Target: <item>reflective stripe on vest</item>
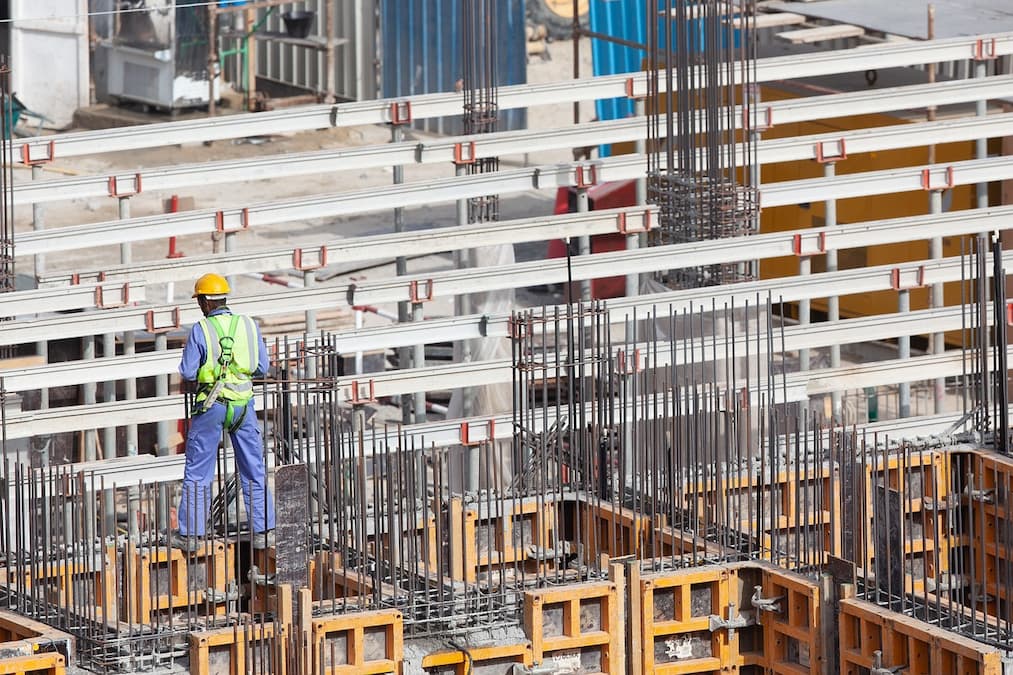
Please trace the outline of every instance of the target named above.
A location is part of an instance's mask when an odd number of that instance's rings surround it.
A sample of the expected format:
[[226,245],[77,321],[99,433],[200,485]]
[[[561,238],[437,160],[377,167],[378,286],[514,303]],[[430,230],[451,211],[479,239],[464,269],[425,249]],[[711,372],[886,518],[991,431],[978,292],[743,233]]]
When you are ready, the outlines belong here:
[[[257,370],[259,363],[259,346],[257,342],[257,331],[253,320],[247,316],[226,314],[219,314],[202,319],[198,323],[202,331],[207,346],[205,360],[199,369],[197,375],[198,382],[204,385],[197,397],[198,401],[204,400],[216,381],[220,378],[224,384],[218,397],[231,401],[249,401],[253,396],[254,387],[250,375]],[[223,370],[222,366],[222,340],[229,337],[233,338],[231,360]],[[233,319],[236,323],[235,328],[229,333]]]

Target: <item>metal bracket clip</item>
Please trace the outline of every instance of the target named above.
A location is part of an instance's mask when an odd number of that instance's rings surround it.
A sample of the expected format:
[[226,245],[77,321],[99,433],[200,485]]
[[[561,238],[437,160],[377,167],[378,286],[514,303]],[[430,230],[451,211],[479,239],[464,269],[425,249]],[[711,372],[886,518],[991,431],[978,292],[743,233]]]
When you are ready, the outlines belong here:
[[412,107],[410,101],[407,100],[403,101],[397,101],[390,104],[390,124],[395,125],[404,125],[412,123]]
[[[891,269],[891,288],[896,291],[915,289],[925,287],[925,270],[924,266],[920,266],[914,270],[902,270],[900,267]],[[913,273],[915,278],[910,281],[907,277]]]
[[768,612],[777,614],[781,614],[781,601],[784,600],[784,595],[770,598],[762,598],[762,586],[758,585],[754,587],[754,591],[750,599],[751,606],[759,612]]
[[422,281],[425,285],[426,291],[424,296],[419,293],[420,280],[414,280],[410,281],[409,286],[410,303],[417,304],[424,302],[431,301],[434,296],[434,283],[432,279],[427,279]]
[[734,602],[728,605],[728,619],[715,615],[710,615],[708,618],[710,632],[714,632],[723,629],[728,631],[732,631],[749,627],[753,622],[748,618],[739,614],[735,611],[736,606]]
[[110,176],[108,180],[108,192],[110,197],[117,198],[126,198],[142,193],[142,173],[135,173],[132,178],[133,180],[133,187],[132,191],[120,191],[119,184],[121,179],[116,176]]
[[225,223],[226,217],[224,211],[218,211],[215,215],[215,229],[217,232],[227,234],[241,231],[249,228],[249,208],[243,208],[238,215],[240,222],[239,227],[231,227],[227,228]]
[[580,164],[575,167],[575,182],[574,186],[578,189],[586,189],[598,184],[598,165],[593,163],[586,165]]
[[837,155],[828,155],[824,153],[824,149],[825,141],[820,141],[815,144],[815,158],[818,163],[822,164],[833,163],[847,159],[846,142],[844,138],[841,138],[836,141],[837,147]]
[[822,254],[826,252],[826,232],[821,232],[816,235],[817,250],[813,251],[807,251],[803,250],[804,237],[808,239],[807,235],[799,234],[794,235],[792,241],[792,251],[794,255],[799,257],[817,255]]
[[316,263],[304,263],[304,248],[298,248],[293,251],[293,267],[298,271],[305,272],[315,270],[323,267],[327,265],[327,246],[321,246],[318,250],[318,259]]
[[945,168],[945,177],[946,183],[942,185],[933,186],[931,182],[931,169],[923,169],[921,173],[921,186],[923,190],[930,191],[951,189],[955,186],[954,175],[954,170],[952,166]]
[[180,313],[178,306],[171,309],[171,323],[164,326],[155,326],[155,310],[148,310],[145,315],[145,327],[148,332],[154,334],[166,333],[180,328],[181,324]]
[[374,379],[368,380],[368,394],[362,397],[359,381],[355,380],[351,381],[350,390],[349,403],[353,405],[361,405],[376,402]]
[[642,214],[642,225],[637,228],[631,228],[628,224],[629,213],[622,212],[617,215],[618,227],[619,233],[623,235],[629,235],[649,232],[653,226],[651,212],[645,210]]
[[470,431],[471,427],[470,423],[466,421],[461,423],[460,428],[460,439],[461,445],[469,447],[479,445],[485,442],[490,442],[494,440],[495,430],[495,419],[490,419],[486,421],[487,431],[486,438],[474,440],[470,438]]
[[26,143],[20,147],[21,160],[23,164],[31,166],[40,165],[52,162],[55,157],[55,141],[50,140],[43,146],[48,148],[48,156],[40,157],[32,157],[32,145]]
[[100,309],[108,309],[126,306],[130,301],[130,286],[129,282],[124,282],[120,288],[120,301],[106,303],[104,297],[104,287],[100,285],[95,288],[94,298],[96,307]]
[[986,51],[986,39],[980,38],[976,40],[973,49],[973,54],[972,59],[975,61],[981,61],[994,60],[998,58],[996,47],[996,38],[991,38]]
[[456,143],[454,147],[454,164],[459,165],[463,165],[474,164],[477,159],[476,141],[470,141],[466,143],[462,142]]

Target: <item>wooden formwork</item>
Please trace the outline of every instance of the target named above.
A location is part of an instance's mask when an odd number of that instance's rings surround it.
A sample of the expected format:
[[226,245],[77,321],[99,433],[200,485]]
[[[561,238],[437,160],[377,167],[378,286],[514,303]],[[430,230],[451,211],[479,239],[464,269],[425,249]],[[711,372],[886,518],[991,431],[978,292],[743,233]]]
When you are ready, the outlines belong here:
[[735,573],[727,567],[710,566],[671,573],[656,573],[642,576],[640,581],[641,607],[640,625],[643,654],[643,674],[678,675],[717,671],[736,664],[737,644],[731,644],[735,636],[724,630],[712,630],[711,617],[739,619],[738,609],[732,603],[732,582]]
[[0,658],[0,675],[66,675],[66,660],[63,655],[56,653],[40,653],[35,655]]
[[1009,611],[1013,598],[1013,564],[1010,553],[1013,548],[1013,520],[1010,500],[1013,495],[1013,460],[993,453],[981,453],[974,456],[961,467],[970,474],[961,477],[964,483],[968,483],[961,498],[967,506],[966,528],[964,534],[975,542],[976,546],[968,548],[967,561],[972,568],[975,584],[980,585],[976,595],[983,600],[977,607],[990,616],[1004,621],[1013,620]]
[[869,522],[863,522],[857,536],[858,542],[869,542],[868,546],[858,546],[862,551],[858,563],[871,570],[876,569],[873,548],[875,507],[873,503],[875,490],[887,488],[899,495],[903,517],[902,537],[904,544],[905,585],[908,592],[922,593],[944,579],[950,570],[951,526],[958,503],[950,493],[950,455],[942,451],[932,450],[919,450],[876,459],[865,463],[865,501]]
[[736,671],[743,668],[753,668],[772,675],[816,675],[823,672],[825,659],[820,633],[821,594],[817,582],[762,563],[738,563],[647,574],[640,576],[640,617],[632,617],[632,629],[636,631],[642,655],[642,674],[676,675]]
[[611,558],[631,555],[642,557],[647,550],[648,543],[655,529],[655,521],[651,518],[627,508],[608,503],[583,498],[578,501],[577,506],[582,528],[582,537],[591,556],[607,556]]
[[197,552],[189,553],[176,548],[158,547],[138,547],[129,543],[122,553],[124,573],[121,582],[124,586],[123,603],[127,622],[143,624],[151,622],[158,612],[192,606],[208,606],[212,614],[222,614],[225,610],[207,590],[212,589],[224,597],[230,584],[235,581],[235,544],[212,540],[200,543]]
[[401,613],[393,610],[380,610],[313,619],[311,633],[313,675],[370,675],[401,672],[403,656],[403,618]]
[[877,667],[882,672],[901,667],[901,672],[931,675],[1003,675],[1002,654],[996,649],[970,639],[860,600],[849,598],[840,601],[838,618],[840,641],[840,672],[844,675],[862,675]]
[[74,653],[74,639],[70,636],[38,622],[7,611],[0,610],[0,675],[63,675],[66,671],[66,657]]
[[614,584],[605,582],[572,585],[526,592],[524,596],[524,630],[531,643],[532,658],[535,665],[552,666],[558,671],[590,673],[606,673],[618,675],[622,672],[620,641],[624,632],[619,620],[619,598]]
[[117,596],[115,584],[116,547],[110,544],[103,555],[95,554],[94,558],[74,561],[56,561],[40,564],[32,571],[27,570],[21,575],[19,587],[16,570],[0,570],[0,585],[11,584],[29,595],[37,594],[43,601],[63,608],[84,607],[91,602],[95,602],[94,612],[87,613],[101,620],[107,616],[114,621],[117,611]]
[[470,675],[475,672],[485,675],[513,675],[516,664],[530,669],[533,664],[532,648],[530,642],[523,643],[476,647],[471,647],[466,650],[443,651],[427,655],[422,659],[421,668],[432,675]]
[[477,515],[473,531],[476,551],[475,560],[479,570],[495,569],[496,565],[551,565],[554,559],[541,553],[555,548],[561,535],[559,504],[552,500],[525,499],[516,501],[504,500],[501,504],[501,513],[485,518],[480,511]]
[[244,675],[256,672],[270,673],[274,675],[286,675],[288,662],[287,653],[288,643],[286,627],[268,623],[249,623],[207,631],[196,631],[189,634],[190,675]]

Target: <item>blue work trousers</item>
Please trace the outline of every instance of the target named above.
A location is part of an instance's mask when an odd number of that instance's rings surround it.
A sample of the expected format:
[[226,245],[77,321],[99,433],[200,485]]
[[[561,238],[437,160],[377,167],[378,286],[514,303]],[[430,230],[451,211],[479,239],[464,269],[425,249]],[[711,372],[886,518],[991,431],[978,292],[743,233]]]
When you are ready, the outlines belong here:
[[[192,418],[186,445],[186,457],[181,499],[177,515],[180,534],[187,536],[205,536],[212,481],[214,476],[218,448],[222,437],[227,408],[222,403],[214,403],[207,411],[196,415]],[[268,489],[262,439],[252,399],[247,405],[246,415],[238,429],[230,434],[248,516],[254,533],[275,529],[275,515],[273,498]]]

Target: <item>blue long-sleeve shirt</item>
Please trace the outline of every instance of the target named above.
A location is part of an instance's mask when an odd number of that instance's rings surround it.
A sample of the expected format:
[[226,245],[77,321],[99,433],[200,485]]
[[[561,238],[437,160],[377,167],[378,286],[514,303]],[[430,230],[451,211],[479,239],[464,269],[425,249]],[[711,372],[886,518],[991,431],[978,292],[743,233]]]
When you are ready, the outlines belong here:
[[[179,372],[185,381],[193,381],[197,380],[197,374],[207,355],[207,347],[204,336],[199,324],[195,323],[191,328],[186,345],[184,346],[179,367]],[[252,378],[259,378],[264,376],[270,366],[266,345],[260,334],[259,327],[257,327],[256,336],[259,353],[257,370],[252,374]],[[225,315],[233,314],[227,307],[221,307],[212,311],[208,316]]]

